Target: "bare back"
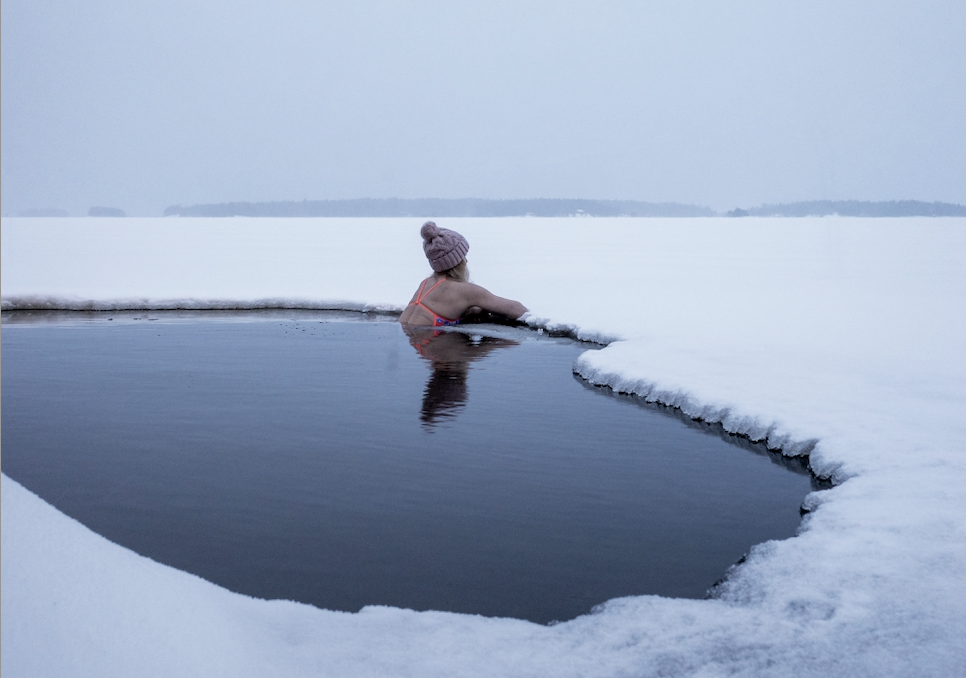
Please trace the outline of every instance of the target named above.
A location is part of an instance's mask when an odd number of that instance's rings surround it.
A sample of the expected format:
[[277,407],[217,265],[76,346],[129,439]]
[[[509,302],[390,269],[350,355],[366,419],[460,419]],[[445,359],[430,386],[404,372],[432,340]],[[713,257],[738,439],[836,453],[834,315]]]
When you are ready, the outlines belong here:
[[[400,317],[400,323],[411,325],[435,325],[434,314],[447,320],[456,321],[474,307],[514,319],[523,315],[527,309],[521,303],[494,295],[481,286],[466,282],[458,282],[448,278],[434,275],[424,280],[413,296],[409,304]],[[417,300],[426,307],[418,305]]]

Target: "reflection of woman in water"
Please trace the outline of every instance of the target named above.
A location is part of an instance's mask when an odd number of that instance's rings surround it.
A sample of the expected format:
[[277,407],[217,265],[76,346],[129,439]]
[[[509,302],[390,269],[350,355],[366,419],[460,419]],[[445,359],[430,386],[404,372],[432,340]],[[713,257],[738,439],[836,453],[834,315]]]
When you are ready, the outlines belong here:
[[409,304],[400,317],[403,329],[422,358],[432,362],[433,372],[424,392],[421,420],[429,429],[441,418],[452,417],[465,403],[467,396],[466,380],[469,362],[482,358],[492,350],[517,344],[509,340],[486,338],[474,341],[464,334],[436,329],[442,326],[455,325],[465,318],[491,314],[513,320],[521,317],[528,310],[521,303],[494,295],[484,288],[469,282],[466,257],[469,247],[464,237],[454,231],[437,227],[434,222],[428,221],[421,228],[424,252],[434,272],[432,276],[423,280]]
[[452,332],[437,330],[433,328],[402,325],[410,341],[421,357],[431,363],[433,372],[425,387],[420,419],[429,430],[441,419],[454,417],[467,401],[467,378],[469,363],[483,358],[493,350],[518,345],[517,341],[491,337],[473,338],[461,332]]
[[465,256],[469,248],[467,241],[459,234],[451,230],[437,227],[434,222],[428,221],[422,227],[423,248],[434,273],[422,282],[409,304],[400,317],[400,322],[406,325],[438,327],[457,324],[464,316],[477,314],[484,311],[511,319],[519,319],[528,310],[521,303],[494,295],[484,288],[469,282]]

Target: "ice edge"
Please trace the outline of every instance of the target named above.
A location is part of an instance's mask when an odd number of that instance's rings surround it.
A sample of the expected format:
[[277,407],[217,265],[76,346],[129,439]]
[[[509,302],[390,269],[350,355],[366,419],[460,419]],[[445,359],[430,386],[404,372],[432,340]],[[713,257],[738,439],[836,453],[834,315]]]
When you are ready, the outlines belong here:
[[831,460],[817,465],[813,453],[820,442],[818,438],[796,439],[786,432],[776,423],[765,423],[757,417],[736,412],[730,407],[703,403],[684,391],[658,388],[656,384],[643,379],[629,379],[616,372],[608,372],[588,364],[585,355],[580,355],[574,363],[573,372],[590,383],[599,386],[606,386],[618,393],[635,395],[650,403],[656,403],[676,409],[696,421],[720,424],[726,432],[746,438],[753,442],[763,442],[769,450],[776,451],[787,457],[804,457],[808,459],[808,469],[820,480],[830,481],[834,485],[839,485],[847,479],[840,466]]
[[286,297],[270,297],[251,300],[178,298],[174,299],[122,298],[96,300],[58,296],[32,295],[0,297],[0,311],[41,310],[82,311],[187,310],[259,310],[264,309],[354,311],[398,314],[403,310],[400,305],[388,303],[364,303],[339,300],[316,300]]

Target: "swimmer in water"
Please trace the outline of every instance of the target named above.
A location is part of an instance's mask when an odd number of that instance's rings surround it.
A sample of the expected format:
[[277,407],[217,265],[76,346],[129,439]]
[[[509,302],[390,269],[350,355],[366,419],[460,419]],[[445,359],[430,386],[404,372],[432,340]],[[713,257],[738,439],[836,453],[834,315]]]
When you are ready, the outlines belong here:
[[457,324],[464,318],[486,312],[496,314],[513,320],[518,319],[528,311],[520,302],[496,296],[481,286],[469,282],[466,256],[469,246],[465,238],[454,231],[437,227],[434,222],[428,221],[422,227],[423,248],[434,273],[423,281],[399,319],[403,325],[438,327]]

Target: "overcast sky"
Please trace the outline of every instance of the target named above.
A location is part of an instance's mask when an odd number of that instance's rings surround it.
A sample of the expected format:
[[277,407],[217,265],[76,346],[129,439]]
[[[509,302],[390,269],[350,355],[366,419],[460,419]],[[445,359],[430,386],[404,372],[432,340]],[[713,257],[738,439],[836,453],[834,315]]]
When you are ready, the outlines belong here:
[[117,206],[134,215],[158,215],[168,204],[375,197],[589,198],[684,202],[723,208],[814,199],[966,201],[966,1],[788,2],[371,2],[265,1],[4,0],[0,6],[0,150],[2,215],[33,208],[59,208],[81,216],[92,205]]

